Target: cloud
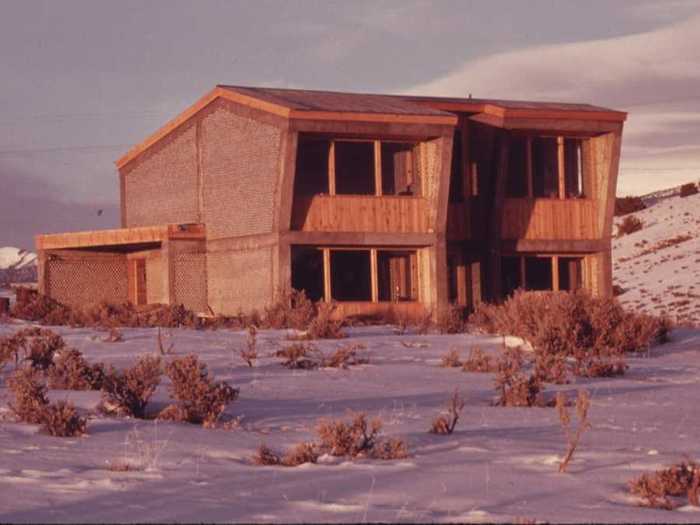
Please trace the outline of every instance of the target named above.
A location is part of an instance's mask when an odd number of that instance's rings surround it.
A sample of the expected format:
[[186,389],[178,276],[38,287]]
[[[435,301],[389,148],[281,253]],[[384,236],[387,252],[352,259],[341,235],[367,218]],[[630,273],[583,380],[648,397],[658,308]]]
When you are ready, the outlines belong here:
[[[411,89],[409,93],[451,96],[465,96],[470,93],[475,97],[586,102],[629,111],[623,139],[623,156],[619,189],[624,193],[659,188],[700,177],[700,150],[695,147],[700,127],[700,16],[696,15],[683,21],[646,32],[606,39],[540,46],[500,53],[469,61],[442,77]],[[654,157],[654,166],[645,172],[645,158]],[[658,171],[665,161],[669,167],[661,177]],[[681,158],[677,156],[679,149],[684,152]]]

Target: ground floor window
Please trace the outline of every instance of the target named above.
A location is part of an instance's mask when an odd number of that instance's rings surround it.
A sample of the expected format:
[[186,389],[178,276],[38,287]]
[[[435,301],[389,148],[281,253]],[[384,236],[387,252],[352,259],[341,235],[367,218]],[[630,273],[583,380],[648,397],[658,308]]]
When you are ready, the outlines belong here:
[[501,257],[501,282],[503,295],[507,296],[519,288],[530,290],[563,290],[572,291],[582,287],[582,257],[556,256],[514,255]]
[[327,299],[338,301],[365,302],[398,302],[418,300],[418,275],[416,250],[396,250],[373,248],[359,249],[301,246],[292,246],[291,279],[293,288],[305,291],[308,297],[314,300]]

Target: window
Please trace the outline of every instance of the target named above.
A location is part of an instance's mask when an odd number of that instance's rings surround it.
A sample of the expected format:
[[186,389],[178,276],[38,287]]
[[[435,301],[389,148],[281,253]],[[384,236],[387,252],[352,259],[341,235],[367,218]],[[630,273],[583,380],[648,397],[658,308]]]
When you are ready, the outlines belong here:
[[553,137],[538,137],[532,140],[532,154],[533,164],[532,168],[533,184],[534,197],[554,198],[558,197],[558,156],[557,139]]
[[528,138],[520,136],[513,136],[510,141],[508,165],[508,171],[506,193],[507,197],[518,198],[523,198],[528,196],[528,185],[527,181],[528,173],[528,156],[527,152],[528,144]]
[[377,255],[378,291],[378,297],[379,301],[389,301],[393,302],[406,301],[415,301],[417,298],[417,291],[415,285],[416,262],[415,257],[415,252],[397,251],[388,251],[380,250]]
[[525,257],[525,288],[528,290],[552,290],[552,257]]
[[345,142],[339,141],[334,143],[335,151],[335,182],[336,194],[375,195],[374,146],[374,142]]
[[581,140],[577,139],[565,139],[564,144],[565,187],[566,197],[571,198],[582,197],[584,194],[582,182],[583,166],[581,150]]
[[416,195],[419,193],[416,183],[413,152],[414,144],[406,143],[381,142],[381,166],[382,194],[387,195]]
[[521,286],[521,278],[520,257],[512,256],[506,256],[501,258],[501,278],[502,292],[504,297],[511,295],[515,290]]
[[559,289],[563,290],[573,291],[582,288],[582,258],[566,257],[558,257]]
[[297,290],[303,290],[309,299],[316,301],[323,299],[324,295],[323,270],[323,254],[321,250],[313,247],[293,246],[291,253],[291,269],[292,287]]
[[331,294],[332,298],[339,301],[372,301],[371,284],[370,254],[369,250],[330,250]]
[[297,153],[294,194],[306,196],[323,193],[329,193],[328,169],[329,157],[330,141],[318,139],[305,139],[299,141]]

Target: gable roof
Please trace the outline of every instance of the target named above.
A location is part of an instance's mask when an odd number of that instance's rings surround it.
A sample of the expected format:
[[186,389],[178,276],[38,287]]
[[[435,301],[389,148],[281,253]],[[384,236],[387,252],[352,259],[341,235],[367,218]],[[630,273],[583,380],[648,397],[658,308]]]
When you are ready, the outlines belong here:
[[141,143],[133,147],[115,163],[119,169],[141,154],[218,98],[226,99],[242,105],[290,119],[327,120],[402,123],[409,124],[432,124],[453,126],[458,122],[455,113],[484,114],[491,117],[506,118],[565,119],[592,120],[620,122],[625,121],[626,113],[587,104],[577,104],[504,100],[354,93],[263,87],[217,85],[214,89]]

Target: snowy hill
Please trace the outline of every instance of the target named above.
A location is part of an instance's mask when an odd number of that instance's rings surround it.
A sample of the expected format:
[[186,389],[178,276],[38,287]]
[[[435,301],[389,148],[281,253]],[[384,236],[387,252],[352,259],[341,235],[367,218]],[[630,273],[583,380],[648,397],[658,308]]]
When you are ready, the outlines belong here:
[[12,282],[31,282],[36,280],[37,270],[36,254],[28,251],[12,247],[2,247],[0,250],[0,285],[6,284]]
[[[633,214],[643,222],[643,228],[637,232],[613,239],[613,282],[624,290],[618,298],[624,306],[640,311],[657,314],[664,314],[679,322],[700,324],[700,193],[683,198],[679,196],[678,187],[642,197],[648,208]],[[616,217],[614,229],[617,233],[617,225],[626,217]]]
[[28,251],[12,247],[2,247],[0,250],[0,270],[14,269],[18,269],[34,265],[36,264],[36,254]]

